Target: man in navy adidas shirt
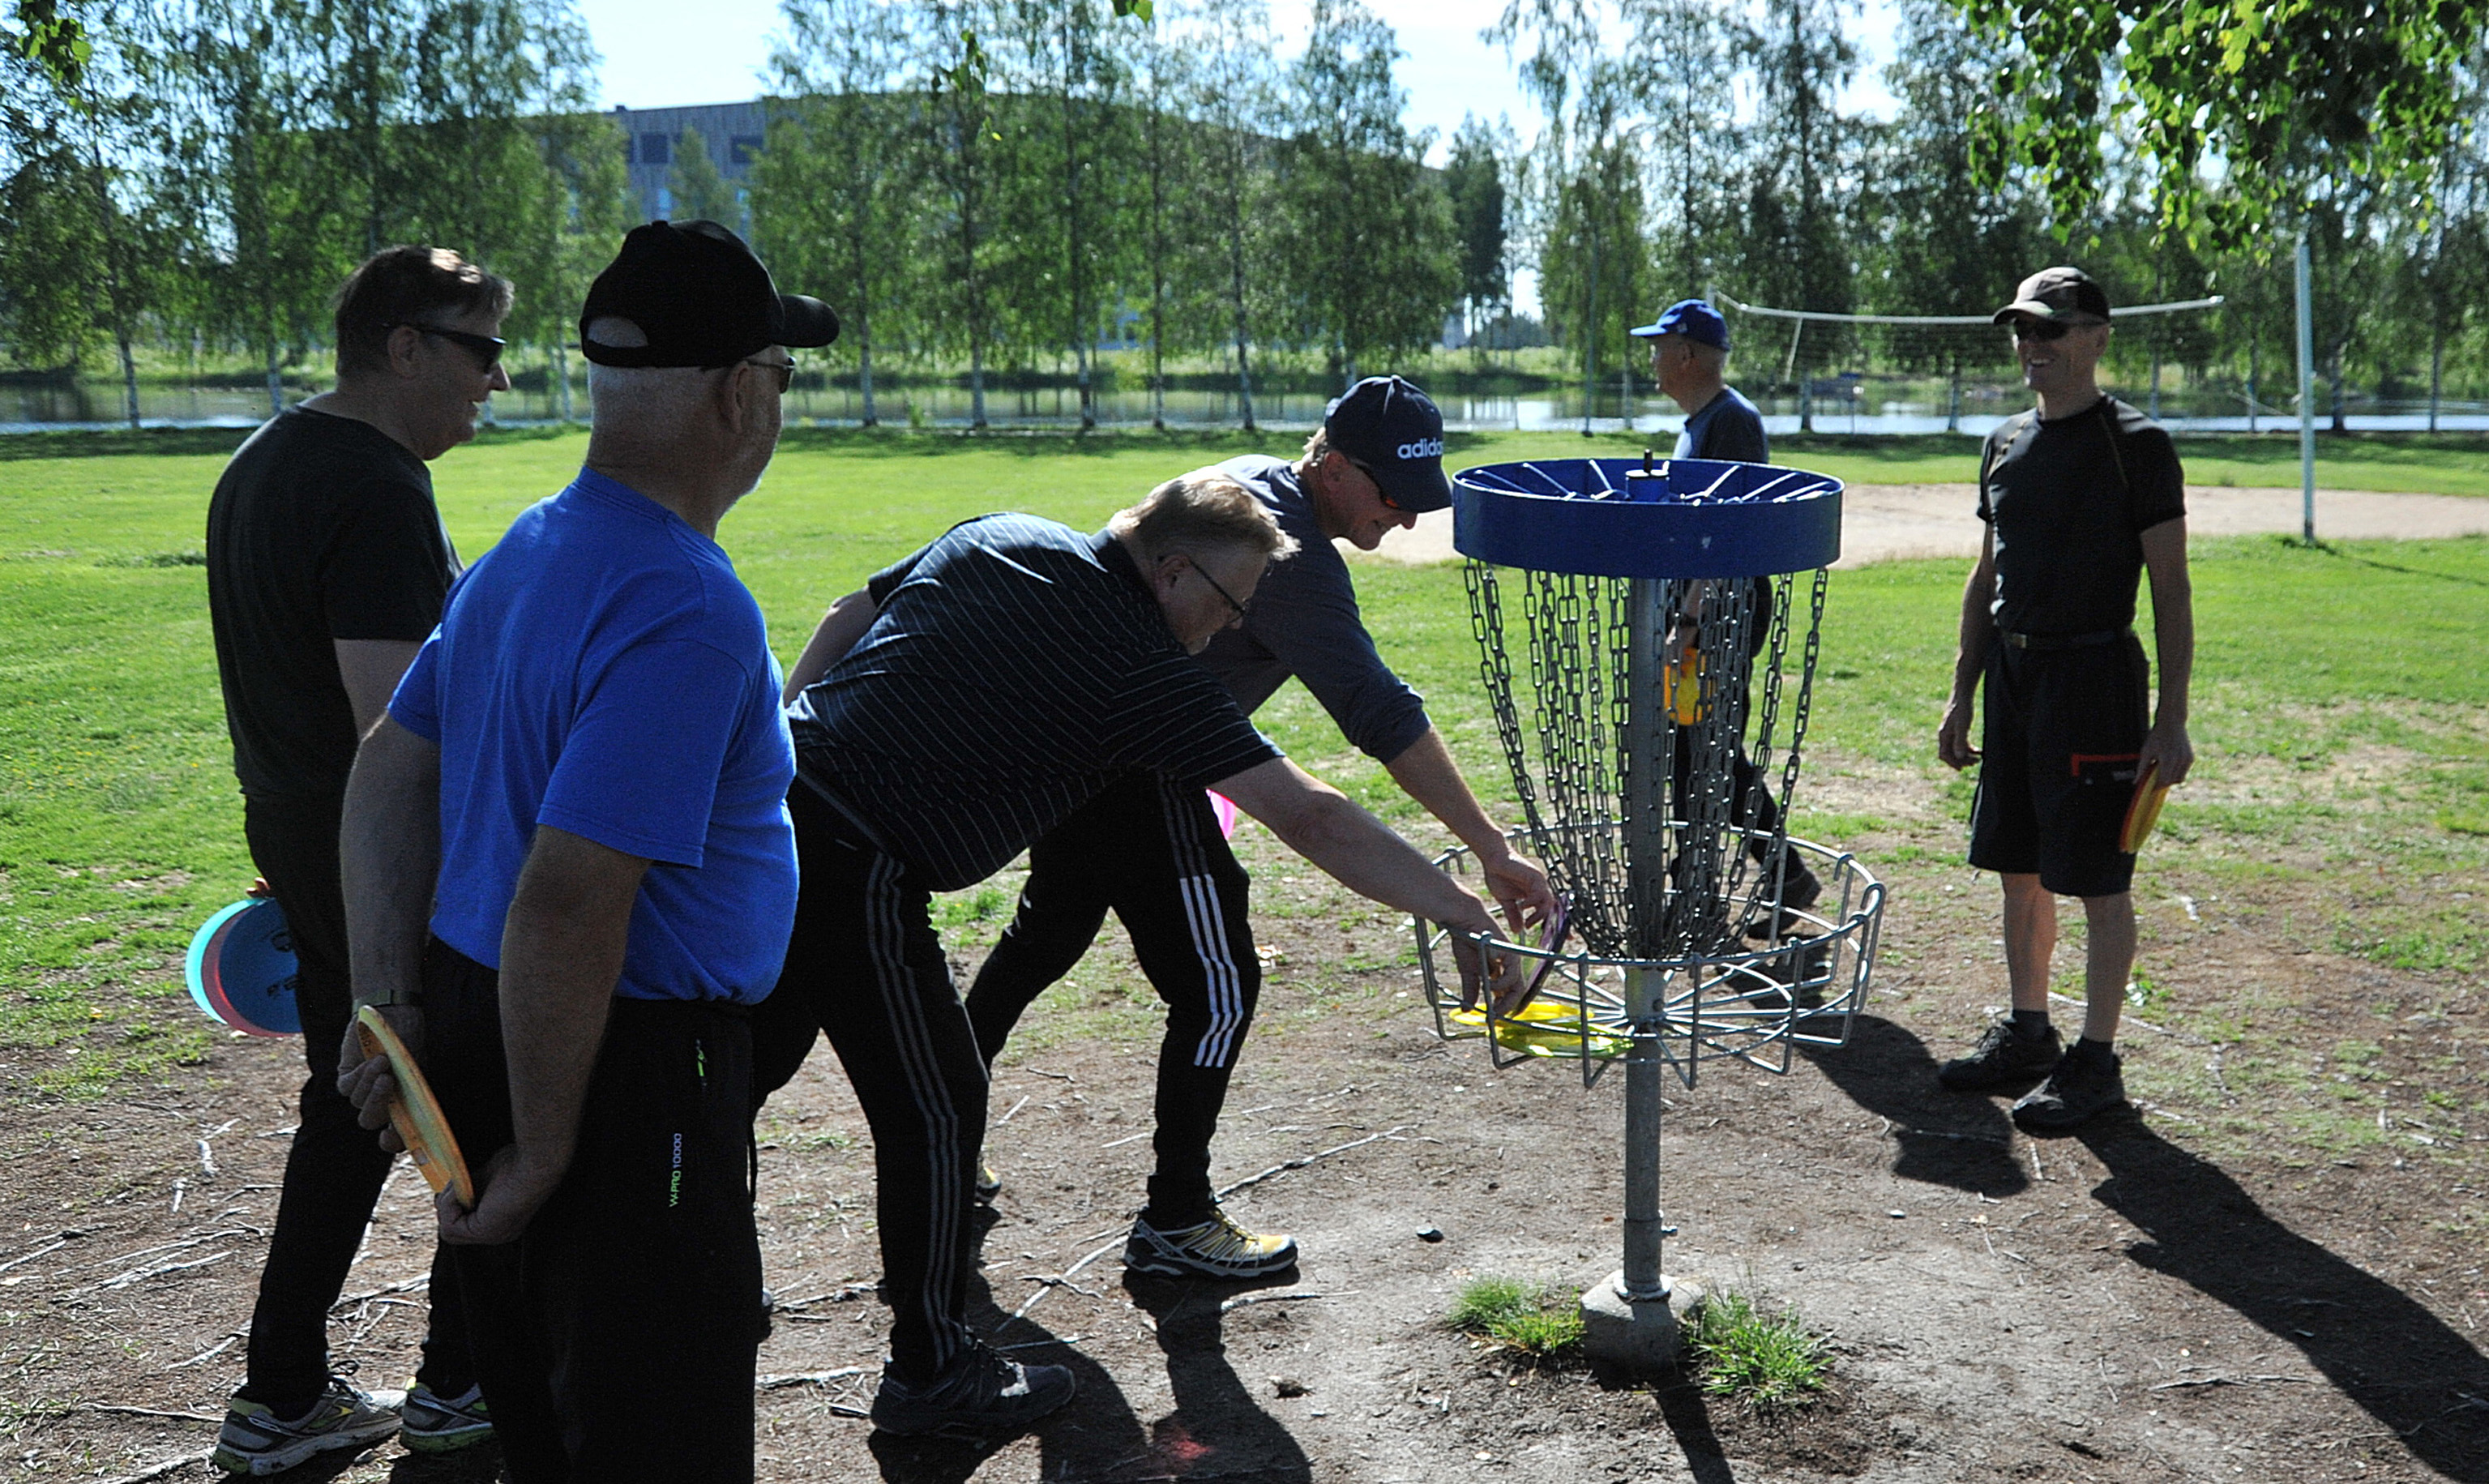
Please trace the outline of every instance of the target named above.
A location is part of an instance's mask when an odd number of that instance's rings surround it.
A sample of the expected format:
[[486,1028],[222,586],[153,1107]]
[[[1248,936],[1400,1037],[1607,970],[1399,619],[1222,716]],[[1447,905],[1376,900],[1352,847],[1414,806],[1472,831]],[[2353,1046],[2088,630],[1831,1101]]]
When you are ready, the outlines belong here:
[[[1280,756],[1195,654],[1245,616],[1267,567],[1295,549],[1268,509],[1235,479],[1211,470],[1167,482],[1095,534],[1019,514],[970,520],[833,606],[788,679],[801,778],[791,796],[804,883],[786,974],[756,1018],[756,1083],[764,1096],[792,1076],[819,1031],[827,1032],[873,1127],[885,1296],[894,1313],[891,1354],[872,1413],[894,1434],[1017,1429],[1063,1406],[1073,1392],[1067,1368],[1013,1362],[981,1342],[963,1323],[973,1227],[968,1220],[987,1108],[987,1069],[930,918],[930,895],[981,881],[1127,777],[1196,802],[1214,785],[1309,859],[1363,895],[1467,934],[1497,931],[1485,905],[1369,814]],[[1465,991],[1516,999],[1522,979],[1510,962],[1486,985],[1475,952],[1460,944]]]
[[[1028,1004],[1079,962],[1112,909],[1127,928],[1144,972],[1168,1008],[1155,1104],[1157,1164],[1127,1266],[1166,1275],[1243,1279],[1283,1270],[1298,1259],[1292,1237],[1245,1232],[1220,1212],[1210,1182],[1211,1139],[1255,1008],[1261,975],[1248,914],[1248,876],[1223,840],[1206,794],[1143,773],[1120,780],[1036,842],[1014,922],[981,966],[966,1004],[989,1067]],[[1387,767],[1394,782],[1443,822],[1478,859],[1486,884],[1516,922],[1539,921],[1554,906],[1543,872],[1516,853],[1473,795],[1416,694],[1377,652],[1335,539],[1373,551],[1384,535],[1449,503],[1440,412],[1414,383],[1392,375],[1363,379],[1334,402],[1297,461],[1245,455],[1209,471],[1242,484],[1300,546],[1296,556],[1270,568],[1241,622],[1214,636],[1199,661],[1249,715],[1294,676],[1323,704],[1347,741]]]
[[[721,517],[757,483],[775,447],[793,347],[827,345],[838,325],[819,300],[779,294],[746,245],[715,222],[644,224],[590,289],[580,324],[596,407],[586,466],[567,490],[530,508],[467,574],[355,763],[342,848],[355,988],[412,1042],[481,1185],[473,1208],[440,1202],[442,1240],[456,1245],[481,1382],[513,1480],[730,1483],[754,1477],[754,1364],[761,1332],[760,1266],[748,1183],[752,1005],[769,992],[782,965],[797,892],[792,832],[784,803],[794,762],[760,612],[713,536]],[[379,1128],[391,1085],[381,1061],[348,1066],[340,1085]]]

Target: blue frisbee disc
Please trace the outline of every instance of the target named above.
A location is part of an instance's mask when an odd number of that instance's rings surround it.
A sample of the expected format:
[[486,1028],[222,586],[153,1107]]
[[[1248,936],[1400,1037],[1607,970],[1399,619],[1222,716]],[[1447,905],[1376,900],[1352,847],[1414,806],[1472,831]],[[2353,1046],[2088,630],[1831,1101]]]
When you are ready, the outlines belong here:
[[295,997],[298,963],[283,910],[273,899],[247,899],[219,910],[196,931],[186,958],[186,977],[191,997],[205,1013],[233,1029],[254,1037],[271,1038],[300,1034],[301,1026]]

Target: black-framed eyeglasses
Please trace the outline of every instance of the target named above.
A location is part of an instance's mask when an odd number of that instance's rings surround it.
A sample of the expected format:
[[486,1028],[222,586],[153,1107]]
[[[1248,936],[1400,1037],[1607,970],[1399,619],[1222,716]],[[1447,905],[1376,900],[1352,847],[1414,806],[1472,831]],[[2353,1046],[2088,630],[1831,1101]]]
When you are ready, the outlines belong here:
[[2012,322],[2011,332],[2016,340],[2027,340],[2039,343],[2052,343],[2065,337],[2074,326],[2071,322],[2018,317]]
[[768,360],[748,357],[741,363],[760,367],[776,372],[778,388],[782,396],[789,390],[796,364],[791,357],[782,361]]
[[394,322],[382,328],[386,330],[393,330],[398,328],[412,328],[422,334],[435,336],[458,345],[476,357],[479,371],[488,375],[499,365],[507,343],[502,339],[412,322]]
[[1233,612],[1235,622],[1242,623],[1247,616],[1247,607],[1239,601],[1202,566],[1199,560],[1187,554],[1187,557],[1190,570],[1202,577],[1228,605]]

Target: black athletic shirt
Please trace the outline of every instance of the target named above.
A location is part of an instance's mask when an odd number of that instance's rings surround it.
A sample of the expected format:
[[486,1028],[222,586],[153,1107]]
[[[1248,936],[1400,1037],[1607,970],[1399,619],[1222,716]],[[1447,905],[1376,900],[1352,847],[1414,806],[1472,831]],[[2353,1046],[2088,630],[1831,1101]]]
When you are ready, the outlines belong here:
[[426,466],[413,452],[369,423],[297,407],[267,422],[236,452],[216,485],[209,510],[206,552],[210,608],[237,775],[246,795],[301,796],[342,794],[357,746],[350,704],[336,664],[333,640],[424,641],[437,623],[458,561],[440,521]]
[[853,649],[795,699],[788,712],[802,778],[830,794],[930,890],[956,890],[987,878],[1124,773],[1149,771],[1200,787],[1282,756],[1251,724],[1224,686],[1182,648],[1120,542],[1039,518],[1005,514],[972,519],[869,582],[879,614]]
[[1989,434],[1984,448],[1978,515],[1993,528],[1996,583],[1990,616],[2001,631],[2046,636],[2064,636],[2122,630],[2132,624],[2142,559],[2139,533],[2186,513],[2182,468],[2167,432],[2128,403],[2107,396],[2063,420],[2043,421],[2035,409],[2007,419]]

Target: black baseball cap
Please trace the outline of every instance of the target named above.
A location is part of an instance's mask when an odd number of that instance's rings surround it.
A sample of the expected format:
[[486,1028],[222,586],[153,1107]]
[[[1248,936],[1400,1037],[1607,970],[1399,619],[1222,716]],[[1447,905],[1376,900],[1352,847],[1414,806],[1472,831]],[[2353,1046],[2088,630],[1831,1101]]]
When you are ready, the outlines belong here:
[[[794,349],[825,346],[836,340],[840,326],[835,312],[818,299],[779,293],[765,268],[739,237],[715,221],[654,221],[631,230],[615,261],[591,284],[580,318],[581,351],[590,362],[616,367],[717,367],[732,365],[773,343]],[[629,347],[601,344],[587,334],[591,323],[608,316],[630,320],[644,333],[646,345]]]
[[2049,321],[2106,323],[2111,317],[2110,303],[2100,284],[2076,267],[2062,266],[2046,269],[2024,279],[2016,292],[2015,300],[1995,312],[1991,322],[2002,326],[2019,314]]
[[1451,490],[1440,461],[1444,450],[1443,420],[1435,404],[1416,385],[1397,375],[1363,379],[1328,406],[1324,424],[1330,445],[1370,473],[1389,506],[1405,512],[1419,513],[1445,508],[1451,503]]

